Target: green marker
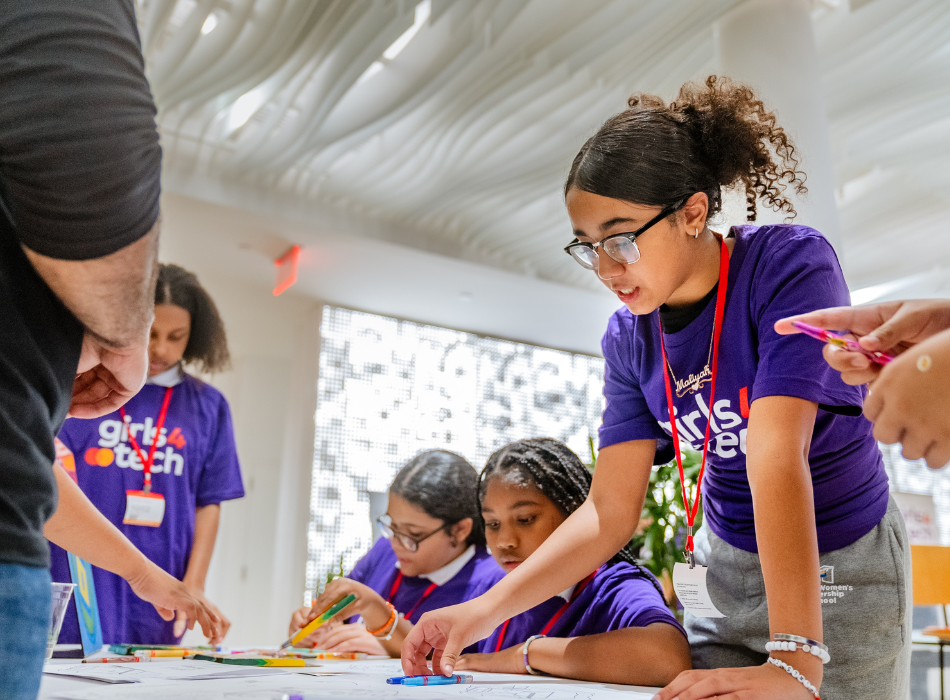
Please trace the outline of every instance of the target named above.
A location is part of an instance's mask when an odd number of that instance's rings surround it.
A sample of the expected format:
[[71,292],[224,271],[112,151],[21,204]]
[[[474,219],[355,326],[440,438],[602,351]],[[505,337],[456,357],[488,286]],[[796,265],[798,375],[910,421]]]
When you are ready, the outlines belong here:
[[209,661],[229,665],[252,666],[279,667],[298,667],[305,666],[305,662],[301,659],[289,658],[256,658],[224,657],[212,656],[201,654],[196,654],[188,658],[201,661]]
[[280,647],[280,651],[293,646],[305,638],[357,599],[354,594],[349,594],[339,600],[326,610],[297,632],[283,644]]

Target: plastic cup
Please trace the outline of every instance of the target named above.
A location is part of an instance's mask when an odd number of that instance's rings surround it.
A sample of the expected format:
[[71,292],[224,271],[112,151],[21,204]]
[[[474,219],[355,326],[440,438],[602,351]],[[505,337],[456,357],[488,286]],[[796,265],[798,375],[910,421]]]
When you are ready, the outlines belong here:
[[46,660],[50,660],[59,637],[66,610],[75,585],[70,583],[57,583],[55,582],[51,584],[52,588],[52,607],[47,648],[46,653]]

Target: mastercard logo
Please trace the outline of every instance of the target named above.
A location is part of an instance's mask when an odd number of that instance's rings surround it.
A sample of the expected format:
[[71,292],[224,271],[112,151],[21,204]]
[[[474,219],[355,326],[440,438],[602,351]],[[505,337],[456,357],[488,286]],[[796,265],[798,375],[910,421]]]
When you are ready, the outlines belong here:
[[113,450],[109,448],[97,448],[93,447],[86,450],[84,454],[84,459],[87,464],[94,466],[109,466],[114,460],[115,456]]

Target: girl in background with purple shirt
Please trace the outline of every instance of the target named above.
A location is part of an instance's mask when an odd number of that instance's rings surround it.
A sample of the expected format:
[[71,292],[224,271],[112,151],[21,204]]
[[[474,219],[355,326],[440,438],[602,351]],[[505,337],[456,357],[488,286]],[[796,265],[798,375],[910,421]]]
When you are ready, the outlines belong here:
[[[772,328],[777,320],[816,309],[849,304],[849,294],[833,248],[818,231],[799,225],[733,226],[724,236],[709,229],[709,219],[720,211],[723,189],[736,188],[744,194],[753,220],[757,198],[793,216],[784,188],[805,189],[792,142],[749,88],[713,76],[702,85],[686,84],[671,104],[654,95],[636,95],[583,146],[573,162],[564,190],[575,239],[566,250],[624,303],[610,320],[603,341],[606,401],[597,466],[589,498],[529,559],[480,599],[424,617],[405,644],[405,672],[417,672],[434,646],[433,664],[447,673],[462,647],[489,634],[501,622],[582,579],[625,544],[638,523],[652,465],[670,459],[678,440],[708,451],[703,489],[704,521],[693,546],[713,604],[725,617],[684,616],[695,666],[659,693],[659,700],[729,697],[770,700],[803,700],[820,695],[828,700],[902,700],[908,696],[910,648],[910,557],[901,515],[889,499],[887,480],[870,424],[861,414],[864,390],[847,385],[822,359],[822,345],[805,336],[781,336]],[[803,639],[826,643],[831,663],[822,665],[822,648]],[[789,647],[767,650],[776,640]]]
[[[182,370],[182,364],[194,363],[202,372],[216,372],[228,367],[229,357],[224,326],[214,303],[195,275],[176,265],[161,264],[155,294],[155,317],[150,334],[148,379],[143,389],[120,410],[96,419],[67,419],[58,437],[74,453],[79,486],[99,510],[151,560],[191,588],[202,592],[217,534],[221,502],[244,496],[229,407],[220,391]],[[94,579],[105,643],[170,644],[179,643],[188,622],[182,614],[174,621],[164,621],[152,606],[138,598],[124,579],[96,567]],[[137,517],[127,508],[133,492],[142,492],[145,482],[143,463],[150,462],[151,500],[163,499],[164,509]],[[70,576],[66,552],[51,543],[53,581],[69,582]],[[59,639],[61,643],[80,643],[80,632],[72,600]]]
[[387,511],[378,521],[385,539],[380,538],[347,576],[332,580],[311,607],[304,607],[294,612],[290,626],[291,635],[342,597],[352,593],[358,599],[342,611],[342,617],[361,616],[361,620],[348,624],[337,621],[323,626],[304,640],[309,645],[334,652],[364,652],[399,657],[403,640],[424,612],[466,601],[486,590],[505,575],[485,549],[485,537],[476,497],[478,474],[472,465],[459,455],[445,450],[430,450],[415,456],[398,472],[389,490]]
[[[477,646],[482,653],[463,655],[457,669],[509,673],[542,673],[585,680],[645,685],[663,685],[691,665],[685,632],[665,603],[661,588],[650,572],[639,566],[627,546],[576,585],[527,611],[508,620]],[[507,574],[522,564],[587,497],[591,482],[591,472],[567,446],[550,438],[533,438],[512,443],[491,455],[479,478],[479,498],[489,551]]]

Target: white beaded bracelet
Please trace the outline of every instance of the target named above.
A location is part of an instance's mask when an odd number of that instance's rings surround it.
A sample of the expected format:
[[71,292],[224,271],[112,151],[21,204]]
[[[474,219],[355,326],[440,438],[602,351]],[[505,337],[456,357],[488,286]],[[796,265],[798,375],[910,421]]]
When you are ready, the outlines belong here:
[[812,693],[817,700],[821,700],[818,690],[815,687],[807,678],[793,667],[782,661],[771,657],[766,660],[773,665],[782,669],[801,683],[808,691]]
[[829,663],[831,658],[826,646],[819,642],[806,638],[795,635],[781,634],[775,634],[772,641],[766,643],[765,647],[766,651],[771,652],[781,651],[792,652],[800,650],[804,652],[820,658],[823,664]]

